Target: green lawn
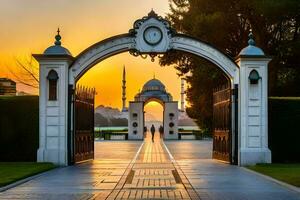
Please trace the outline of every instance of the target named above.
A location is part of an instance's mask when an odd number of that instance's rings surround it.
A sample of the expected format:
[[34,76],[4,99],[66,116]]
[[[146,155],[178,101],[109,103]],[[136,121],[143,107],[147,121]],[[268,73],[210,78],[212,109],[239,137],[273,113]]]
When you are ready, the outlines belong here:
[[295,186],[300,187],[300,164],[258,164],[254,166],[248,166],[247,168],[271,177],[276,179],[290,184]]
[[1,187],[14,182],[21,179],[40,173],[54,168],[55,166],[51,163],[44,163],[24,162],[0,162],[0,187]]

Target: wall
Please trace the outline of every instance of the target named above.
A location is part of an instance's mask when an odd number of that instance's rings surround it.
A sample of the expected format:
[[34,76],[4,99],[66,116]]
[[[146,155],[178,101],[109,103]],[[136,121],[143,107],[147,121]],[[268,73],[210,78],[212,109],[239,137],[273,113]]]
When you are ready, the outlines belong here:
[[[164,112],[164,139],[178,139],[178,102],[176,101],[172,102],[167,102],[165,103]],[[171,128],[170,123],[174,125]]]
[[[144,115],[143,111],[144,103],[142,102],[129,102],[129,110],[128,131],[128,139],[131,140],[142,140],[144,137]],[[136,125],[133,125],[134,124]]]

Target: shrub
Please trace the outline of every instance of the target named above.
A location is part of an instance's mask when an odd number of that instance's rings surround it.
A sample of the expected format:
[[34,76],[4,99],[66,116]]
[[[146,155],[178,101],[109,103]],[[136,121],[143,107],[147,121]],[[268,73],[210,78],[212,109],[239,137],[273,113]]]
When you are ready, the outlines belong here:
[[36,161],[36,153],[38,148],[39,140],[39,116],[38,112],[39,108],[39,101],[38,96],[15,96],[11,97],[0,97],[0,161]]
[[269,147],[272,152],[272,162],[300,162],[300,131],[298,127],[300,120],[300,98],[294,97],[270,97],[269,100]]

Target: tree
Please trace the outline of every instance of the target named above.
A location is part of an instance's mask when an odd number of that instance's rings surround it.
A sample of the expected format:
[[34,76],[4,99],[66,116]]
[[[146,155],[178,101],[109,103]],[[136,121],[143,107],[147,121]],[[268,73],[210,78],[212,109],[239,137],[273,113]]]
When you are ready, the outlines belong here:
[[[269,66],[269,90],[271,95],[281,96],[284,95],[300,96],[300,89],[298,86],[300,82],[300,63],[299,65],[300,43],[299,35],[300,31],[300,4],[298,0],[288,0],[284,1],[278,0],[230,0],[226,1],[222,0],[214,0],[213,2],[208,0],[170,0],[170,12],[167,17],[179,32],[188,34],[212,44],[229,56],[233,58],[247,45],[249,30],[252,29],[254,34],[257,45],[263,49],[267,55],[275,56]],[[191,105],[187,110],[188,114],[195,119],[200,126],[212,128],[212,89],[219,84],[223,84],[226,80],[220,71],[210,63],[192,55],[176,51],[174,51],[165,55],[160,61],[160,65],[174,65],[177,70],[179,75],[188,75],[186,79],[190,86],[187,91],[187,98]]]
[[21,59],[15,58],[16,68],[11,68],[10,66],[9,70],[11,73],[15,78],[17,82],[30,87],[34,88],[38,88],[39,86],[39,79],[38,70],[39,72],[38,66],[33,57],[31,55],[30,58]]

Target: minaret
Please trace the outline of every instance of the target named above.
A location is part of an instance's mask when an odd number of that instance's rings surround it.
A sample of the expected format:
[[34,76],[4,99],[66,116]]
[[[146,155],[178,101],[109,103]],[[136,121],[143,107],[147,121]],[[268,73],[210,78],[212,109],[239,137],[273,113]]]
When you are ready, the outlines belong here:
[[181,78],[181,111],[184,112],[185,111],[184,102],[184,80],[185,79]]
[[122,85],[122,112],[126,112],[127,111],[126,104],[126,73],[125,66],[124,64],[123,70]]

